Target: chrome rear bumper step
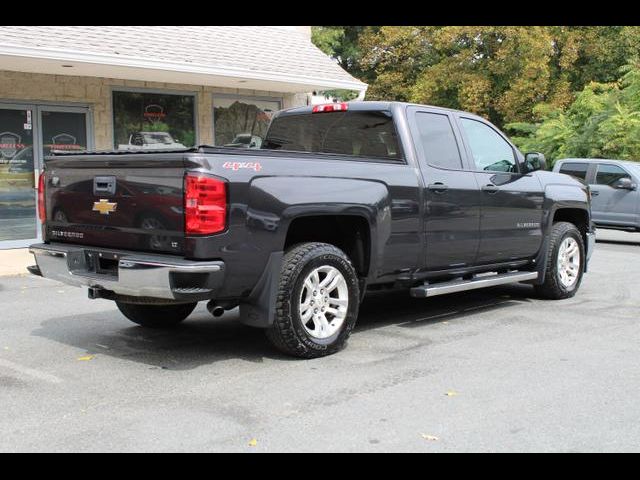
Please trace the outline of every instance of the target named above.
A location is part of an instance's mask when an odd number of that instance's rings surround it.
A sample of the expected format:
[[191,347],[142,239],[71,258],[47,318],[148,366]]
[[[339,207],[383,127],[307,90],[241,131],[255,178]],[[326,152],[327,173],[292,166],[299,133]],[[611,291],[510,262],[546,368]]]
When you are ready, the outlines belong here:
[[458,280],[428,284],[413,288],[409,291],[412,297],[423,298],[452,293],[477,289],[512,283],[535,280],[539,277],[537,272],[510,272],[501,274],[478,276],[469,280]]

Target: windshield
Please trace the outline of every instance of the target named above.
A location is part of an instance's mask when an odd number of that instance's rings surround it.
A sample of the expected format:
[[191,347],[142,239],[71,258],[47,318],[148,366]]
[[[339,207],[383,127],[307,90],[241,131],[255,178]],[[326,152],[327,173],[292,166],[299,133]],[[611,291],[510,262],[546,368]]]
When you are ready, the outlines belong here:
[[172,137],[167,133],[144,133],[145,144],[170,144],[174,143]]

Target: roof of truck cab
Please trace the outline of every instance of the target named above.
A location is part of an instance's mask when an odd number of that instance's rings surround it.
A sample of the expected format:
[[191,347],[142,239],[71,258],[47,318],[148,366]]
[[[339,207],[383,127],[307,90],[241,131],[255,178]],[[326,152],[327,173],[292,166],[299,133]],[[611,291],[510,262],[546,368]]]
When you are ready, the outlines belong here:
[[633,166],[636,167],[640,167],[640,163],[635,161],[625,160],[612,159],[594,158],[564,158],[556,160],[555,165],[558,165],[562,163],[569,162],[592,163],[597,163],[608,162],[616,164]]
[[[388,101],[361,101],[359,100],[355,101],[346,102],[350,111],[377,111],[390,110],[395,106],[408,106],[419,107],[448,112],[462,113],[466,115],[477,116],[473,113],[439,106],[427,105],[406,102]],[[296,107],[280,111],[278,115],[289,115],[311,113],[316,105],[307,105],[309,106]],[[327,102],[326,105],[334,103],[342,103],[340,102]]]

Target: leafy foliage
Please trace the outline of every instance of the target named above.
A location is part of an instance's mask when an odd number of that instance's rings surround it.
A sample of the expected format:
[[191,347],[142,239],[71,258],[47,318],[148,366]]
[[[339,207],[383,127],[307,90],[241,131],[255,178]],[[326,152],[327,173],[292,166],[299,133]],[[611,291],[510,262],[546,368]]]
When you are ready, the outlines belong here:
[[567,109],[550,108],[547,104],[536,107],[541,112],[541,122],[535,123],[516,122],[505,125],[506,129],[517,134],[511,137],[522,150],[534,150],[543,152],[551,162],[564,157],[613,158],[631,160],[640,160],[640,64],[628,64],[620,69],[622,76],[617,82],[607,83],[592,82],[586,85]]
[[[313,28],[313,42],[353,75],[369,84],[367,99],[410,101],[466,110],[486,117],[500,127],[506,127],[523,150],[544,152],[550,160],[568,156],[640,159],[640,65],[632,60],[640,57],[640,27],[630,26],[327,26]],[[353,98],[343,92],[336,96],[345,99]]]
[[543,103],[552,108],[567,108],[573,100],[573,92],[580,91],[591,82],[608,83],[617,80],[618,68],[640,52],[640,27],[566,26],[388,26],[355,27],[331,26],[313,28],[313,40],[323,51],[337,60],[339,64],[353,75],[369,84],[368,99],[411,101],[467,110],[487,117],[499,126],[509,122],[533,122],[542,119],[533,106]]

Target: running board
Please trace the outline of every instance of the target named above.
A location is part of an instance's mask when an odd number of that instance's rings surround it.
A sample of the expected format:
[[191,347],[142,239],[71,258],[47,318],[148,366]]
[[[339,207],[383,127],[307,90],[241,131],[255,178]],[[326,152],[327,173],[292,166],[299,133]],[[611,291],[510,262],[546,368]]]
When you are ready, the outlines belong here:
[[411,297],[423,298],[452,293],[477,289],[511,283],[535,280],[539,277],[537,272],[509,272],[509,273],[479,276],[470,280],[460,280],[422,285],[422,286],[411,288],[410,293]]

